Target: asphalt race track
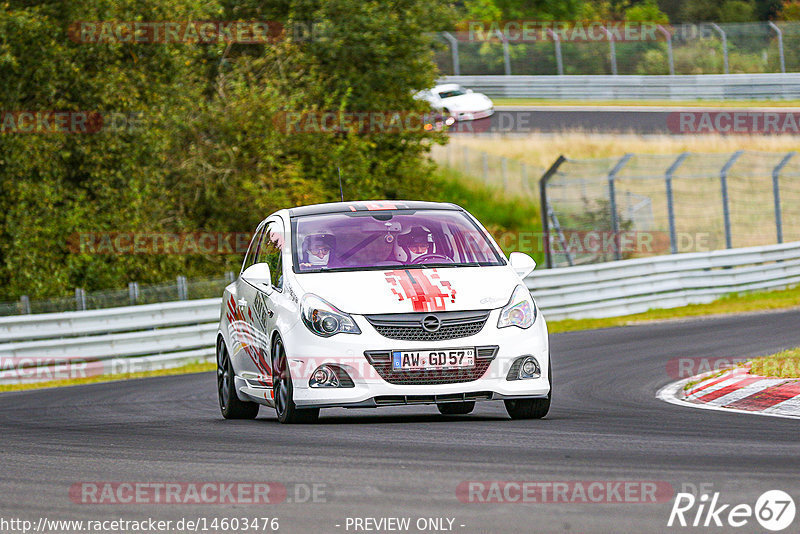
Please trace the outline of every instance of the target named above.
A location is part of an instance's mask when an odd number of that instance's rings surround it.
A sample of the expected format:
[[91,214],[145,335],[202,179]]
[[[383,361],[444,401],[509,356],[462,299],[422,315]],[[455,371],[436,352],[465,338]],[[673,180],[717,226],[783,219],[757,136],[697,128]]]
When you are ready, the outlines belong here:
[[647,134],[669,134],[668,117],[675,111],[668,108],[624,107],[616,108],[583,106],[577,107],[548,107],[498,106],[495,114],[491,117],[472,122],[460,122],[453,128],[460,133],[526,133],[530,132],[553,133],[572,131],[580,131],[592,133]]
[[[585,503],[511,504],[461,503],[455,490],[464,480],[571,481],[616,480],[668,482],[678,492],[685,484],[713,486],[723,503],[750,503],[766,490],[781,489],[797,498],[800,494],[800,421],[686,408],[656,400],[655,392],[673,379],[666,370],[669,359],[690,356],[752,356],[800,344],[800,311],[790,311],[553,335],[552,346],[556,388],[553,408],[546,420],[510,421],[500,403],[483,403],[469,416],[440,417],[435,407],[422,406],[371,410],[328,410],[316,426],[281,426],[266,407],[257,421],[224,421],[219,414],[213,373],[158,378],[48,390],[0,394],[0,445],[4,457],[0,480],[0,517],[72,519],[239,517],[279,517],[281,532],[354,532],[345,528],[347,517],[412,517],[454,517],[454,533],[732,531],[732,527],[705,529],[666,527],[673,500],[654,504]],[[277,481],[289,487],[289,500],[302,485],[325,484],[324,502],[245,506],[75,504],[69,499],[69,486],[84,481]],[[736,532],[763,532],[754,519]],[[786,532],[798,532],[798,518]]]
[[685,113],[694,118],[690,124],[699,123],[701,114],[710,114],[713,118],[717,113],[750,112],[760,115],[768,111],[779,113],[784,113],[797,110],[793,108],[751,108],[744,104],[739,108],[640,106],[599,106],[593,107],[589,104],[585,106],[497,106],[494,116],[474,121],[462,121],[450,128],[451,135],[466,134],[490,134],[559,133],[573,131],[592,133],[653,135],[669,134],[674,135],[692,134],[697,132],[681,130],[680,113]]

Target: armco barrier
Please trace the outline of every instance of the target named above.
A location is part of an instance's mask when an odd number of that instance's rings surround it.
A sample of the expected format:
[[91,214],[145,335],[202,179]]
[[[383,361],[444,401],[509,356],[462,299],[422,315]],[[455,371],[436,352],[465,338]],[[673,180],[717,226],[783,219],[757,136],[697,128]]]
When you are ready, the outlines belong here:
[[773,289],[800,283],[800,241],[785,244],[697,253],[689,253],[536,271],[525,281],[546,318],[550,319],[611,317],[643,312],[655,308],[668,308],[707,302],[733,292]]
[[649,99],[682,100],[707,99],[711,100],[800,99],[800,73],[774,74],[684,75],[570,75],[566,76],[548,75],[507,75],[446,76],[441,79],[441,83],[456,83],[495,98],[587,99],[592,100],[626,100]]
[[[212,361],[220,307],[220,299],[204,299],[92,311],[20,316],[0,318],[0,383],[10,383],[49,378],[55,366],[48,364],[34,372],[26,367],[27,376],[21,376],[5,362],[84,362],[87,374],[108,374],[171,367],[195,361]],[[698,253],[681,254],[536,271],[525,281],[547,319],[609,317],[711,301],[727,293],[784,287],[800,283],[800,242]]]
[[84,311],[4,317],[0,318],[0,383],[13,383],[58,378],[57,370],[67,368],[89,375],[144,371],[172,367],[188,363],[214,360],[214,345],[220,310],[220,298]]

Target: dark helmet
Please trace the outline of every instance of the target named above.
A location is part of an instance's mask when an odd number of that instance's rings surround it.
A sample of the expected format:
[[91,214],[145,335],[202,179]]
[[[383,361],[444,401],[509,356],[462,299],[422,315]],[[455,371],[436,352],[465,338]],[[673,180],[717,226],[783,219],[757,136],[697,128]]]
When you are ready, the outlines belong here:
[[333,250],[335,247],[336,242],[335,238],[332,234],[326,233],[318,233],[314,234],[308,235],[305,239],[304,243],[307,249],[315,247],[325,246]]
[[422,226],[414,226],[406,233],[399,236],[399,245],[406,247],[417,245],[428,245],[431,243],[430,238],[430,232]]

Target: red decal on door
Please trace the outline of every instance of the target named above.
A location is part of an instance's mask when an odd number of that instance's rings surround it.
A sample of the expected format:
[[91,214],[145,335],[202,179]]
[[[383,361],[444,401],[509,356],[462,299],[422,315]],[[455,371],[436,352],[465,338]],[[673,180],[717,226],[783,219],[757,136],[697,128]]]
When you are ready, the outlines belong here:
[[440,280],[440,277],[433,268],[430,279],[424,270],[399,270],[386,272],[386,280],[393,294],[398,295],[398,302],[409,298],[414,312],[441,311],[446,310],[446,302],[454,303],[456,293],[449,282]]

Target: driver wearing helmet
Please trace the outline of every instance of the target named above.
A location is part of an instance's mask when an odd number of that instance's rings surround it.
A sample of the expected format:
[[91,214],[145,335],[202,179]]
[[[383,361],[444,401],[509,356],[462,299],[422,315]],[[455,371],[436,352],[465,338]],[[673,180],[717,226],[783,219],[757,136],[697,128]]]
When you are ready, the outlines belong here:
[[326,233],[318,233],[307,236],[304,240],[303,245],[305,260],[300,263],[300,268],[324,267],[330,265],[330,260],[335,248],[335,238],[332,234]]
[[414,226],[406,233],[399,237],[399,244],[406,250],[408,257],[407,261],[411,262],[429,253],[431,245],[431,236],[428,230],[420,226]]

